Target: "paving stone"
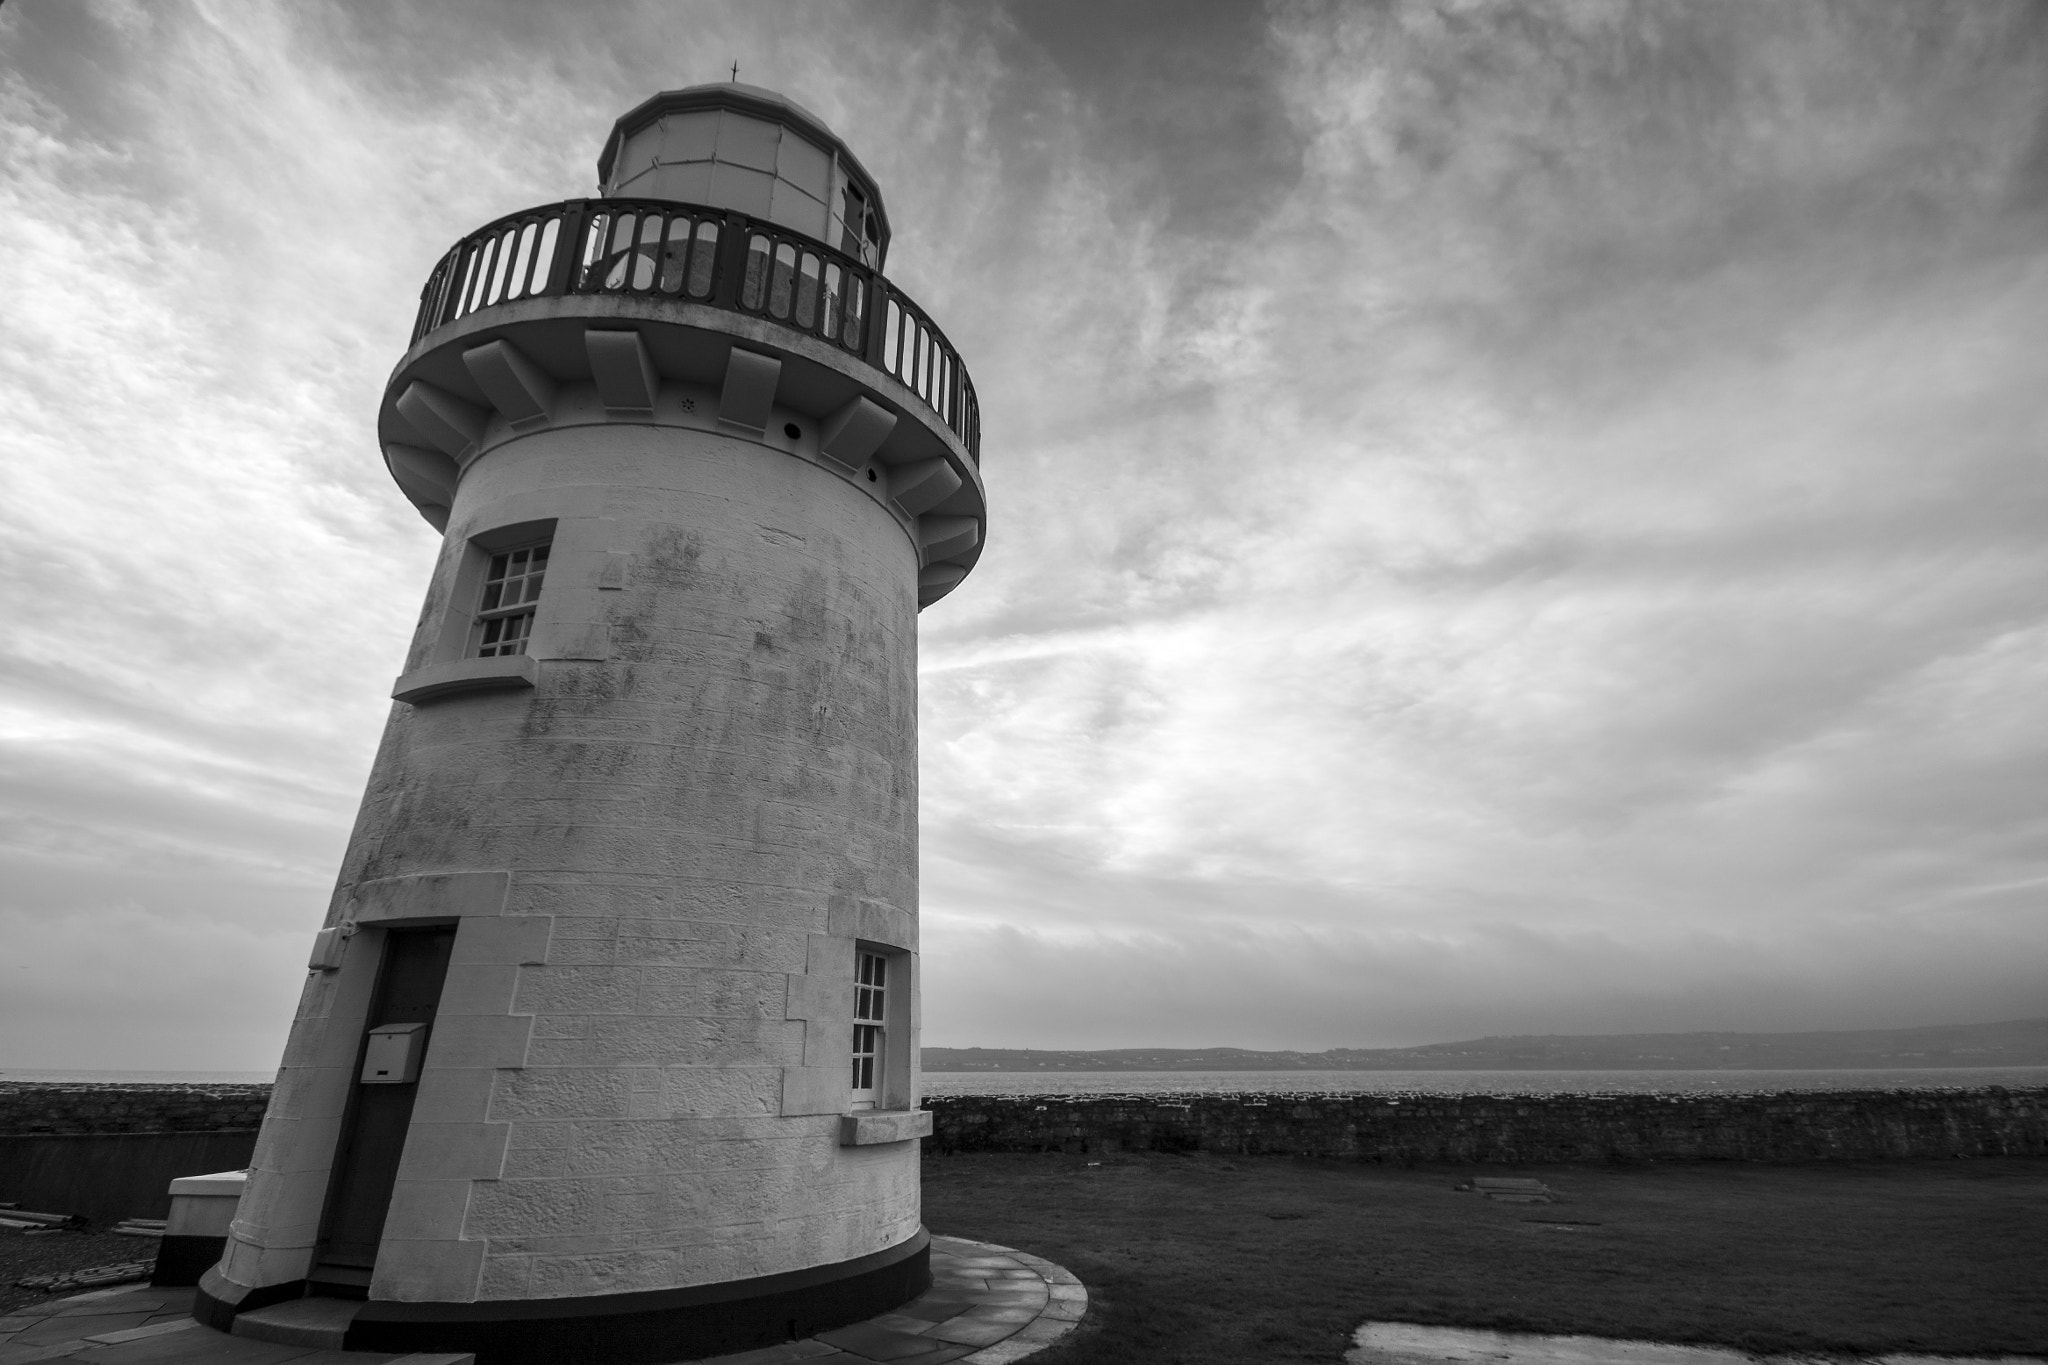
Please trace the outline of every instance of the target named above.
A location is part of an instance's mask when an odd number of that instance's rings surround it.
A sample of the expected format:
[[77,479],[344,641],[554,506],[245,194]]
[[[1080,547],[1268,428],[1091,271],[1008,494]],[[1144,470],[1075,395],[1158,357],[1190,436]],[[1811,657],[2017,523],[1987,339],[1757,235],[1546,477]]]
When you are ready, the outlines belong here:
[[187,1317],[165,1321],[158,1321],[123,1330],[93,1335],[85,1339],[96,1345],[117,1345],[132,1341],[150,1339],[200,1327],[199,1322]]
[[164,1295],[130,1291],[123,1291],[111,1296],[81,1296],[61,1302],[50,1316],[59,1317],[126,1312],[162,1312],[170,1302]]
[[1012,1322],[989,1321],[971,1313],[934,1327],[927,1333],[928,1338],[975,1347],[987,1346],[1014,1336],[1023,1324]]
[[962,1359],[973,1353],[975,1347],[964,1345],[944,1345],[915,1356],[904,1357],[890,1363],[890,1365],[944,1365],[944,1363]]
[[850,1357],[837,1348],[814,1339],[807,1339],[753,1350],[710,1358],[695,1365],[790,1365],[802,1361],[850,1361]]
[[67,1293],[47,1306],[51,1312],[77,1304],[103,1304],[112,1300],[123,1300],[132,1293],[146,1293],[152,1297],[162,1297],[162,1291],[152,1291],[151,1285],[110,1285],[101,1289],[85,1289],[79,1293]]
[[[986,1244],[934,1238],[934,1287],[918,1299],[876,1319],[805,1340],[716,1358],[699,1365],[935,1365],[1005,1365],[1028,1356],[1071,1328],[1086,1310],[1086,1291],[1071,1275],[1052,1263]],[[17,1331],[14,1341],[0,1340],[0,1365],[27,1365],[62,1360],[72,1365],[474,1365],[461,1355],[406,1355],[354,1352],[228,1335],[190,1321],[191,1290],[113,1286],[11,1313],[0,1326]]]
[[1409,1365],[1478,1359],[1548,1365],[1755,1365],[1754,1359],[1737,1350],[1679,1346],[1653,1342],[1456,1328],[1428,1327],[1402,1323],[1367,1323],[1354,1333],[1354,1348],[1343,1357],[1349,1365]]
[[926,1332],[932,1325],[931,1320],[899,1312],[886,1313],[867,1320],[868,1324],[886,1329],[917,1335]]
[[979,1349],[963,1359],[974,1365],[1009,1365],[1044,1348],[1040,1344],[1019,1342],[1012,1339]]
[[896,1310],[898,1314],[922,1319],[929,1322],[943,1321],[968,1310],[978,1301],[974,1298],[949,1292],[934,1291]]
[[1009,1324],[1012,1330],[1025,1323],[1035,1320],[1042,1315],[1042,1310],[1024,1306],[1014,1306],[982,1304],[961,1315],[974,1321],[1004,1323]]
[[257,1342],[239,1338],[203,1326],[191,1331],[88,1349],[70,1358],[79,1365],[281,1365],[288,1361],[294,1364],[312,1352],[306,1347]]
[[31,1365],[35,1362],[66,1357],[87,1346],[81,1339],[27,1346],[0,1346],[0,1365]]
[[146,1312],[81,1314],[50,1317],[18,1334],[10,1344],[14,1346],[39,1345],[61,1340],[80,1339],[95,1335],[144,1325],[150,1315]]
[[819,1334],[816,1339],[838,1347],[846,1352],[879,1362],[894,1362],[909,1356],[927,1353],[933,1349],[933,1343],[924,1336],[878,1328],[862,1322],[853,1326]]

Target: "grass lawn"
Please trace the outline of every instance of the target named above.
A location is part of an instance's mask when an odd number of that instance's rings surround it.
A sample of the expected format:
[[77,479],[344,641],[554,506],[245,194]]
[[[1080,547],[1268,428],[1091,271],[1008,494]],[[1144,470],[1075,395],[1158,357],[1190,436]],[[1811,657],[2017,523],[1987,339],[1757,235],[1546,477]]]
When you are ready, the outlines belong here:
[[[1357,1325],[1370,1319],[1642,1338],[1777,1352],[2043,1353],[2048,1350],[2048,1161],[2004,1160],[1796,1166],[1700,1164],[1630,1167],[1398,1168],[1329,1161],[1145,1154],[1101,1157],[981,1154],[924,1159],[924,1219],[934,1232],[988,1240],[1050,1258],[1078,1275],[1092,1295],[1088,1325],[1033,1364],[1339,1362]],[[1472,1176],[1534,1175],[1560,1196],[1555,1204],[1502,1204],[1452,1188]]]

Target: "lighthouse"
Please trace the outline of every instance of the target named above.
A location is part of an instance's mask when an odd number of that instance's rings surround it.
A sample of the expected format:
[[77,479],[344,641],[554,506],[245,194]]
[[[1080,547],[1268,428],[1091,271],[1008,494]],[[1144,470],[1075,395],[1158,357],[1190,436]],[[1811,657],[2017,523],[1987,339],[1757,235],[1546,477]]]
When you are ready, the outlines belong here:
[[201,1280],[197,1315],[223,1328],[243,1313],[309,1298],[355,1349],[476,1352],[479,1363],[676,1360],[770,1344],[888,1311],[930,1283],[919,1199],[917,810],[917,617],[973,569],[986,529],[975,388],[938,325],[885,277],[891,227],[879,186],[824,121],[778,93],[734,83],[662,92],[618,119],[599,157],[599,195],[515,212],[464,237],[433,268],[376,422],[390,476],[442,540],[222,1258]]

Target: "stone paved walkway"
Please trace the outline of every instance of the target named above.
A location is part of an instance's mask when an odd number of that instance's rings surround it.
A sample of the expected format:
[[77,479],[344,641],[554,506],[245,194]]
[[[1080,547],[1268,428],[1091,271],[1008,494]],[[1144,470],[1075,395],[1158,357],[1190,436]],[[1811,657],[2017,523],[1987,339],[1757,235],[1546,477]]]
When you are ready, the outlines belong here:
[[[1816,1365],[1811,1357],[1757,1356],[1731,1349],[1684,1346],[1642,1341],[1426,1326],[1398,1323],[1368,1323],[1354,1333],[1354,1347],[1343,1357],[1348,1365]],[[2043,1365],[2034,1357],[1943,1357],[1895,1354],[1870,1358],[1867,1365]]]
[[403,1360],[413,1365],[467,1361],[469,1356],[406,1356],[269,1344],[232,1336],[201,1326],[189,1316],[195,1291],[190,1288],[156,1288],[138,1285],[97,1290],[19,1309],[0,1319],[0,1365],[29,1365],[33,1362],[64,1360],[87,1365],[290,1365],[382,1365]]
[[822,1365],[937,1365],[956,1361],[966,1365],[1008,1365],[1046,1347],[1078,1325],[1087,1310],[1087,1291],[1073,1275],[1051,1262],[1009,1248],[958,1238],[933,1236],[931,1260],[934,1282],[931,1291],[895,1312],[799,1342],[709,1359],[702,1365],[791,1365],[795,1362],[818,1362]]
[[[892,1313],[806,1340],[707,1360],[701,1365],[783,1365],[787,1362],[819,1362],[823,1365],[1007,1365],[1036,1352],[1074,1328],[1086,1312],[1087,1293],[1075,1277],[1049,1261],[991,1244],[938,1236],[932,1238],[933,1287],[925,1295]],[[386,1354],[273,1344],[203,1328],[189,1316],[195,1291],[135,1285],[96,1290],[16,1310],[0,1320],[0,1365],[24,1365],[59,1360],[95,1365],[466,1365],[470,1356]]]

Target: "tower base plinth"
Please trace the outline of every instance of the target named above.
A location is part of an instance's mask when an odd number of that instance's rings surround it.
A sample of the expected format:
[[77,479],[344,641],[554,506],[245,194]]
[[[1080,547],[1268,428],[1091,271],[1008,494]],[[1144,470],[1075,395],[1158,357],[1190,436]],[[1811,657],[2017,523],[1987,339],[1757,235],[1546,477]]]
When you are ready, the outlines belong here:
[[[368,1301],[348,1323],[345,1349],[403,1353],[470,1352],[481,1365],[642,1365],[706,1357],[799,1339],[886,1313],[925,1292],[932,1283],[929,1235],[922,1230],[897,1247],[837,1264],[738,1281],[677,1289],[599,1296],[462,1303]],[[215,1317],[202,1302],[194,1315],[218,1327]]]

